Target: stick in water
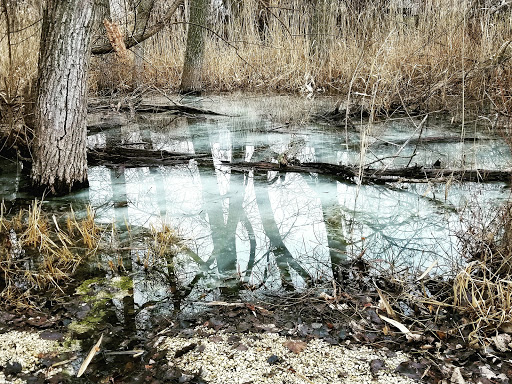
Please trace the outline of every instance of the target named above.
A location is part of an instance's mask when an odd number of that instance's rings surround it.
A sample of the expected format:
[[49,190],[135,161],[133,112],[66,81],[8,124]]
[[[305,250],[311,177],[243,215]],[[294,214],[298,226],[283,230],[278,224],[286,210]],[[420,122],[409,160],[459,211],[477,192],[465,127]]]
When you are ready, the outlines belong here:
[[77,374],[77,377],[81,377],[83,373],[84,373],[88,366],[91,362],[96,353],[100,351],[100,346],[102,341],[103,335],[101,335],[98,341],[91,349],[89,353],[84,361],[81,366]]

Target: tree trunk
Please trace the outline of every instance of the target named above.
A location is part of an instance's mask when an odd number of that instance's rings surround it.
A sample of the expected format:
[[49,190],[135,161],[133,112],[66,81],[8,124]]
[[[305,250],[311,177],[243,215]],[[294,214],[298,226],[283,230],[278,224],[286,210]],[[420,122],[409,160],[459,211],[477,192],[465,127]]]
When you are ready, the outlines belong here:
[[185,94],[192,94],[197,95],[201,93],[202,87],[202,72],[205,43],[205,30],[208,7],[210,3],[209,0],[191,0],[191,5],[187,39],[187,43],[181,84],[180,89],[180,93]]
[[332,40],[332,13],[333,9],[332,4],[332,0],[315,0],[312,4],[314,8],[311,20],[310,31],[310,56],[316,56],[321,60],[325,60],[328,56],[330,47],[330,43]]
[[88,186],[86,144],[87,78],[90,50],[91,27],[93,16],[93,0],[48,0],[43,19],[38,75],[38,85],[35,112],[36,131],[33,151],[34,161],[31,175],[33,187],[38,191],[53,195],[69,193],[72,189]]
[[[133,35],[140,33],[144,34],[147,28],[150,15],[155,3],[155,0],[139,0],[136,6],[136,20]],[[135,46],[133,51],[134,53],[133,80],[133,88],[136,89],[143,85],[144,56],[143,42]]]

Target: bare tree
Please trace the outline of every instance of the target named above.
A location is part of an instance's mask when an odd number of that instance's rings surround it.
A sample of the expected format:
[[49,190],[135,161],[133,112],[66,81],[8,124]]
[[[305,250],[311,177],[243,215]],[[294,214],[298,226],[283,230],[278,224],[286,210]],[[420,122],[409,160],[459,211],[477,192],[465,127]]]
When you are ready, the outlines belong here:
[[210,2],[209,0],[191,0],[191,6],[189,24],[187,38],[187,42],[180,92],[184,94],[200,94],[202,89],[202,79],[203,63],[205,43],[205,30],[208,9]]
[[[56,0],[48,0],[44,7],[39,60],[37,93],[34,111],[35,135],[35,142],[33,146],[33,161],[31,174],[32,184],[35,191],[54,195],[63,194],[88,185],[86,145],[87,79],[91,50],[91,37],[92,33],[94,0],[70,0],[65,2]],[[152,36],[164,27],[183,0],[175,0],[162,20],[149,27],[145,26],[126,39],[126,46],[131,47]],[[96,53],[107,53],[113,50],[110,44],[101,43],[92,50]]]

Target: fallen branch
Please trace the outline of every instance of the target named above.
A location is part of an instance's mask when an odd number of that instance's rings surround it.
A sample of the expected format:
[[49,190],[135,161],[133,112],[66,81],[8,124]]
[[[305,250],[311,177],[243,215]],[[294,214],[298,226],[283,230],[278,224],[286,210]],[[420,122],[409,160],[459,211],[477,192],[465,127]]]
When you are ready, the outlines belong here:
[[209,154],[198,154],[178,153],[161,150],[150,150],[122,147],[114,147],[105,149],[90,149],[88,152],[88,161],[89,165],[103,165],[108,167],[121,166],[128,168],[175,165],[188,163],[192,159],[202,159],[211,163],[211,158]]
[[[420,183],[430,182],[443,183],[452,180],[477,182],[510,181],[512,170],[462,169],[449,169],[425,168],[417,166],[388,169],[368,168],[364,170],[361,182],[368,184],[381,184],[397,182]],[[171,152],[163,150],[151,150],[122,147],[113,147],[113,148],[89,150],[88,159],[90,165],[121,166],[128,168],[185,164],[193,159],[201,166],[212,166],[212,158],[210,154],[202,153],[196,154]],[[265,173],[271,171],[305,173],[314,173],[329,176],[343,182],[356,183],[357,167],[334,164],[313,162],[284,165],[272,162],[222,162],[223,165],[229,167],[231,172],[245,172],[252,171],[258,173]]]
[[[127,112],[150,113],[155,113],[172,112],[178,114],[207,115],[220,116],[227,116],[225,115],[214,111],[178,104],[169,105],[163,104],[156,104],[142,103],[135,97],[133,98],[126,98],[115,103],[115,101],[108,104],[100,104],[92,103],[88,106],[90,110],[96,112],[104,111]],[[103,123],[108,125],[108,122]]]

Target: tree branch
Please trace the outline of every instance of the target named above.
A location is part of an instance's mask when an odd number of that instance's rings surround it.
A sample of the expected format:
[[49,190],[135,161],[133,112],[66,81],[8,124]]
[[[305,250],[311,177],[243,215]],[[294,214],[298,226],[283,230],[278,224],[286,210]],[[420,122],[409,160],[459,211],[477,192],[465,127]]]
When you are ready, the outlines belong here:
[[[136,31],[133,35],[125,38],[125,45],[127,49],[128,49],[144,41],[153,36],[165,27],[169,23],[177,9],[183,2],[183,0],[175,0],[168,11],[161,20],[150,27],[145,29]],[[113,52],[113,48],[109,42],[108,44],[104,44],[93,46],[91,52],[96,55],[104,54],[108,53]]]

